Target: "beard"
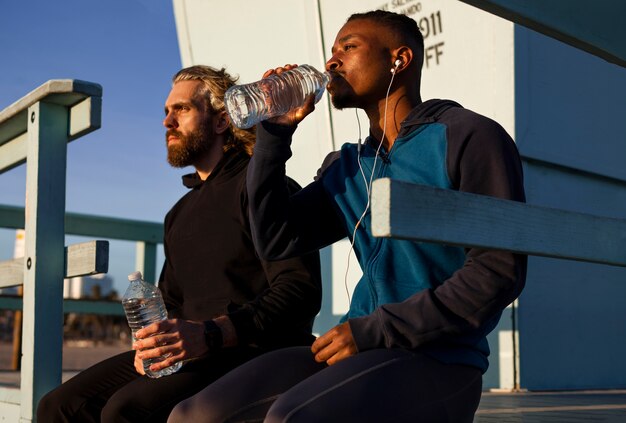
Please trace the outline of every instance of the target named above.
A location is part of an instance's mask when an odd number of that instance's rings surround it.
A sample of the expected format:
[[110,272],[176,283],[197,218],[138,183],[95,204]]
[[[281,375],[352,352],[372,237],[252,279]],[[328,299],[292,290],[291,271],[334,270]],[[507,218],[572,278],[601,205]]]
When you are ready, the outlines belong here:
[[339,110],[350,107],[354,107],[355,99],[355,94],[352,88],[343,77],[339,76],[335,76],[332,81],[332,83],[336,84],[337,88],[331,92],[331,102],[334,107]]
[[[203,125],[201,128],[186,135],[174,129],[167,130],[166,134],[167,160],[170,165],[174,167],[180,168],[194,165],[210,151],[211,147],[210,135],[207,128]],[[169,145],[167,143],[167,139],[171,134],[179,138],[180,143]]]
[[352,103],[350,98],[346,95],[333,95],[335,96],[331,96],[331,102],[334,107],[338,110],[341,110],[345,108],[352,107]]

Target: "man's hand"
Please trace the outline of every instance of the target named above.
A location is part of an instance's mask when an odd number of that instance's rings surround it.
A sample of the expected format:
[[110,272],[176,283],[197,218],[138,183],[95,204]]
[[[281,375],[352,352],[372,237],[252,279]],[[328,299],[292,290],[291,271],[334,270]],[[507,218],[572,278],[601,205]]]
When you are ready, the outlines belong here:
[[[311,94],[306,97],[305,103],[300,107],[292,109],[282,116],[278,116],[268,119],[268,122],[280,125],[289,126],[296,126],[309,114],[315,109],[315,94]],[[297,67],[297,65],[288,64],[283,67],[279,67],[274,69],[270,69],[263,74],[263,78],[266,78],[274,74],[279,74]]]
[[138,373],[142,375],[145,375],[145,372],[143,366],[143,361],[139,358],[138,357],[139,351],[136,351],[134,362],[135,369],[137,372]]
[[[135,367],[138,368],[138,360],[154,359],[165,355],[169,355],[165,360],[151,365],[149,370],[156,371],[161,370],[183,360],[190,360],[204,356],[209,352],[205,340],[203,323],[178,319],[169,319],[149,325],[135,333],[137,340],[132,346],[137,352],[135,358]],[[143,375],[143,366],[140,362],[142,370]]]
[[358,351],[349,326],[348,322],[336,326],[320,337],[314,342],[311,348],[317,362],[325,362],[330,366],[352,355],[356,355]]

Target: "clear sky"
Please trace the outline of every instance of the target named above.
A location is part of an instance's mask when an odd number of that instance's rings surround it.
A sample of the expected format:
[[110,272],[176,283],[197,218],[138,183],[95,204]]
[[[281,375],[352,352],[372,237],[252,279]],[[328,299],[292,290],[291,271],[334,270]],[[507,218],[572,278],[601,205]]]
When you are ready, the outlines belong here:
[[[102,128],[69,144],[68,151],[66,210],[73,212],[161,222],[166,212],[185,191],[179,177],[191,169],[172,169],[165,160],[166,150],[162,122],[164,101],[169,91],[171,77],[181,66],[176,30],[171,0],[98,0],[20,1],[0,0],[0,111],[50,79],[79,79],[97,83],[103,86]],[[134,244],[117,241],[111,244],[110,273],[115,279],[116,290],[124,292],[127,282],[125,276],[134,270]],[[23,206],[25,190],[25,165],[0,175],[0,204]],[[12,258],[14,234],[13,230],[0,229],[0,261]],[[81,241],[71,237],[69,243]]]

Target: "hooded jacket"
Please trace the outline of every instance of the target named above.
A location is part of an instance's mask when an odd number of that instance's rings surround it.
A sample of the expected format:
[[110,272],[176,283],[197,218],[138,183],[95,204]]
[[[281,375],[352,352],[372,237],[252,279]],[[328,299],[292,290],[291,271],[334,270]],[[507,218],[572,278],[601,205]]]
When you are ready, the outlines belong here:
[[327,245],[347,236],[352,240],[363,275],[356,287],[346,317],[359,351],[377,348],[402,348],[423,352],[443,362],[470,365],[487,371],[489,350],[485,336],[496,326],[503,309],[519,295],[525,282],[526,258],[506,252],[456,247],[388,238],[376,238],[371,235],[369,210],[355,232],[353,231],[368,203],[370,177],[387,177],[408,182],[520,201],[525,201],[521,162],[514,142],[502,127],[492,120],[465,109],[455,102],[443,100],[430,100],[419,105],[406,118],[390,151],[376,151],[378,141],[369,136],[362,147],[349,143],[327,157],[314,182],[293,196],[289,195],[280,180],[284,177],[284,163],[290,156],[291,130],[266,123],[259,127],[254,156],[248,170],[251,217],[256,246],[262,257],[275,259]]
[[[165,218],[164,250],[166,258],[159,283],[170,318],[181,318],[199,321],[209,320],[221,315],[228,315],[236,329],[239,345],[254,345],[267,350],[294,345],[310,345],[314,339],[311,333],[313,320],[319,310],[321,301],[321,278],[318,252],[314,251],[285,260],[270,262],[259,259],[253,245],[248,215],[248,201],[246,189],[246,169],[250,159],[246,154],[231,149],[226,153],[206,180],[201,180],[196,173],[183,176],[183,184],[191,190],[175,204]],[[288,188],[292,193],[299,188],[295,182],[285,178]]]

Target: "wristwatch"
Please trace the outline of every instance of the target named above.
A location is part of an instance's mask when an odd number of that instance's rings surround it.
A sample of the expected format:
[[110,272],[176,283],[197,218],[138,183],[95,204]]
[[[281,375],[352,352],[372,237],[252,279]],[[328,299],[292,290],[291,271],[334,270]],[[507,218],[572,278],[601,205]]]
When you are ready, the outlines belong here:
[[216,324],[214,320],[208,320],[204,322],[204,333],[206,345],[208,346],[210,351],[213,351],[220,348],[223,344],[223,336],[220,327]]

